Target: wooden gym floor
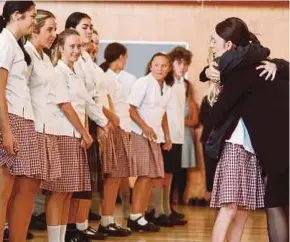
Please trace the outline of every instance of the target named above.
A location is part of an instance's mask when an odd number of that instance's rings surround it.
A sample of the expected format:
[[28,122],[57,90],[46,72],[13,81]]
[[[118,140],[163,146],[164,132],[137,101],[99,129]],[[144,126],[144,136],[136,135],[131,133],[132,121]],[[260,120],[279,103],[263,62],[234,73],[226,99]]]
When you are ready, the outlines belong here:
[[[104,241],[111,242],[119,241],[126,242],[210,242],[211,236],[211,232],[217,210],[201,207],[183,206],[178,208],[178,211],[185,212],[189,223],[185,226],[176,226],[172,228],[161,228],[161,232],[157,233],[134,233],[132,236],[124,238],[108,238]],[[251,212],[248,220],[246,226],[243,237],[242,242],[268,242],[266,227],[266,217],[263,210],[258,210],[260,211]],[[48,242],[46,232],[42,232],[32,231],[36,238],[30,241],[33,242]],[[122,216],[120,207],[118,207],[116,212],[117,218],[117,222],[126,226],[126,222],[122,220]],[[91,223],[90,225],[96,228],[99,223]]]

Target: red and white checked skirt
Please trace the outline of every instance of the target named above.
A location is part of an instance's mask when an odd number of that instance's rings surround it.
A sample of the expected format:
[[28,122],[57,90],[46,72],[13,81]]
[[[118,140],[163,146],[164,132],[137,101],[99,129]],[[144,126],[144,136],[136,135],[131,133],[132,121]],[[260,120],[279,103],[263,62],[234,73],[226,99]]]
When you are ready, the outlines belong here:
[[262,178],[260,166],[255,154],[253,154],[245,150],[242,146],[226,142],[216,169],[210,207],[222,207],[230,203],[234,203],[247,209],[253,210],[264,207],[264,186]]
[[137,176],[137,169],[136,165],[135,156],[133,153],[132,145],[131,134],[119,128],[116,128],[113,133],[113,139],[115,151],[117,162],[117,168],[113,170],[112,171],[109,175],[110,177],[121,178],[132,177]]
[[13,114],[9,114],[9,120],[11,131],[18,143],[18,152],[15,156],[11,156],[7,154],[2,142],[2,136],[0,132],[0,166],[6,165],[11,175],[18,176],[25,176],[29,177],[36,178],[42,175],[45,171],[41,161],[39,152],[37,134],[35,130],[34,122],[32,120],[28,120],[22,117]]
[[89,166],[85,150],[80,146],[81,140],[77,138],[65,136],[58,136],[58,148],[60,153],[61,165],[61,177],[52,181],[42,181],[41,188],[49,191],[60,192],[72,192],[91,191],[91,184]]
[[48,181],[54,180],[61,177],[62,166],[59,149],[58,146],[58,136],[47,134],[37,132],[39,150],[40,154],[42,168],[45,172],[37,178]]
[[147,177],[152,178],[164,177],[164,169],[163,158],[161,149],[160,144],[152,142],[151,142],[143,136],[137,134],[133,132],[131,132],[131,137],[133,148],[132,154],[135,156],[137,172],[137,176],[143,176]]

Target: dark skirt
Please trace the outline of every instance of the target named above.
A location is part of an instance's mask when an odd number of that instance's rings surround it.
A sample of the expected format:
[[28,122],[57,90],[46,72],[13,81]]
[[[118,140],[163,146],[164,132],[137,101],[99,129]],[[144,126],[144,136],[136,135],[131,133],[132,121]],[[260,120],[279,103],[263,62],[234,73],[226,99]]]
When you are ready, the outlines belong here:
[[245,150],[242,146],[226,142],[216,169],[210,207],[223,207],[230,203],[234,203],[243,208],[253,210],[264,207],[264,185],[262,180],[261,169],[255,154],[253,154]]
[[11,175],[18,176],[25,176],[33,178],[37,178],[42,176],[42,174],[45,174],[45,170],[41,160],[39,151],[37,134],[35,130],[34,122],[32,120],[28,120],[22,117],[13,114],[9,114],[9,120],[11,131],[18,143],[18,151],[15,156],[11,156],[7,154],[2,142],[2,135],[0,132],[0,166],[6,165]]

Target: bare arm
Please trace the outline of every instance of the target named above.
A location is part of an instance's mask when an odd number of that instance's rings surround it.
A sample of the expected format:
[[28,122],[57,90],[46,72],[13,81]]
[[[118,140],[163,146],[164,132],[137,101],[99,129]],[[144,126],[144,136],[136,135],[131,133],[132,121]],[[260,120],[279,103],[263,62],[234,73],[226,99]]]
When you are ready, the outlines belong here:
[[60,103],[59,106],[65,115],[66,117],[73,126],[82,136],[86,144],[86,148],[87,148],[92,144],[93,140],[85,126],[83,125],[76,112],[72,106],[71,103]]
[[170,138],[169,127],[168,122],[167,113],[165,112],[162,119],[162,127],[164,135],[165,143],[165,145],[163,147],[164,150],[168,150],[169,151],[172,147],[171,139]]
[[190,113],[189,118],[187,119],[185,119],[185,126],[193,128],[194,127],[198,124],[198,112],[196,104],[192,101],[189,103]]
[[9,122],[8,109],[7,103],[6,94],[5,90],[6,88],[8,77],[9,72],[5,69],[4,68],[0,68],[0,128],[2,135],[3,141],[2,139],[2,144],[3,146],[6,150],[9,155],[14,155],[17,153],[18,149],[18,144],[11,131]]

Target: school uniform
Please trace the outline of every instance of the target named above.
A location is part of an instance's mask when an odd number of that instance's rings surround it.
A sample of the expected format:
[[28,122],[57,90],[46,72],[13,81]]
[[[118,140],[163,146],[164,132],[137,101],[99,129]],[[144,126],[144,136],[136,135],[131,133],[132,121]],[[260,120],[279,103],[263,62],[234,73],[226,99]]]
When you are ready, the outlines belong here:
[[[48,186],[61,192],[76,192],[91,191],[91,184],[89,168],[86,152],[80,145],[81,139],[81,135],[73,126],[65,116],[62,110],[59,108],[55,114],[55,118],[59,124],[58,129],[58,135],[60,135],[59,142],[59,148],[62,162],[65,163],[67,168],[64,172],[61,178],[49,183],[44,182],[42,186],[44,188]],[[56,103],[58,104],[70,102],[84,126],[85,122],[85,114],[87,113],[89,117],[101,126],[107,125],[107,120],[103,115],[100,109],[91,98],[81,78],[74,72],[63,62],[59,61],[55,69],[58,79],[56,87],[57,92],[56,95]]]
[[0,36],[0,43],[1,47],[0,56],[0,68],[6,69],[9,72],[5,92],[6,90],[6,95],[9,119],[11,131],[18,143],[18,153],[14,156],[7,155],[2,143],[2,135],[0,132],[0,166],[6,165],[11,175],[21,175],[31,177],[35,177],[40,176],[43,172],[43,166],[42,168],[37,142],[37,135],[35,131],[33,109],[32,109],[30,92],[27,84],[27,80],[25,73],[27,70],[27,64],[25,61],[23,52],[14,36],[9,30],[4,28]]
[[120,119],[120,127],[116,128],[113,133],[113,140],[116,154],[116,158],[117,162],[115,169],[113,169],[112,164],[107,164],[104,171],[112,177],[118,177],[123,178],[136,176],[136,167],[135,156],[132,152],[132,142],[130,134],[131,132],[131,121],[129,111],[130,106],[129,101],[129,95],[132,87],[136,80],[136,77],[125,71],[124,70],[119,73],[115,73],[109,68],[106,73],[107,79],[108,93],[111,97],[114,105],[114,110],[116,114]]
[[149,74],[138,79],[133,86],[129,98],[130,105],[135,106],[141,118],[153,129],[157,136],[157,140],[154,142],[150,141],[144,136],[141,128],[132,120],[131,123],[133,150],[136,156],[137,175],[153,178],[164,177],[164,167],[162,153],[160,146],[162,131],[162,119],[171,96],[171,87],[164,83],[162,89],[158,82],[150,72]]
[[49,181],[61,177],[62,171],[66,167],[62,167],[58,145],[57,127],[59,125],[54,117],[54,114],[58,108],[54,101],[55,97],[55,86],[57,79],[53,66],[48,56],[43,52],[41,56],[31,42],[28,41],[24,47],[31,57],[32,61],[31,65],[28,68],[27,74],[28,84],[30,91],[33,110],[35,118],[35,129],[37,133],[39,150],[41,159],[41,164],[44,171],[40,178]]

